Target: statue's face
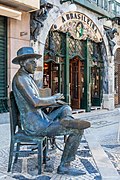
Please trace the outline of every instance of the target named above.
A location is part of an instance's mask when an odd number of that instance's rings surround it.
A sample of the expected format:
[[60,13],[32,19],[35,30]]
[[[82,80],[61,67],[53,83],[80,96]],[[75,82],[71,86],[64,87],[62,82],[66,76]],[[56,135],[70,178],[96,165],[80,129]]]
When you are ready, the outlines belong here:
[[34,73],[37,67],[37,64],[35,59],[27,59],[24,63],[24,67],[27,72],[31,74],[35,74]]

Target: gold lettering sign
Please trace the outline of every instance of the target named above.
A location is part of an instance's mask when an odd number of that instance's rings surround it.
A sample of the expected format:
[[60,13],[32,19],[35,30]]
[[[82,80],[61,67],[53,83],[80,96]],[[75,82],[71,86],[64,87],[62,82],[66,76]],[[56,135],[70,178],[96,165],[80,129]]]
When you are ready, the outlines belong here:
[[86,15],[79,12],[68,12],[70,13],[66,13],[59,17],[56,22],[53,26],[53,30],[59,30],[63,32],[68,32],[76,39],[84,39],[88,38],[96,42],[101,42],[102,40],[102,36],[98,28],[94,22],[87,16]]

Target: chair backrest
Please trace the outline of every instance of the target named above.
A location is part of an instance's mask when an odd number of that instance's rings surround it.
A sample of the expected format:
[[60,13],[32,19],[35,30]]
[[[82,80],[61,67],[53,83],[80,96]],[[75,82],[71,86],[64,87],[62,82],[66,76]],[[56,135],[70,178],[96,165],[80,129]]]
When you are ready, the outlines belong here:
[[10,121],[11,135],[12,137],[15,133],[17,129],[18,130],[20,128],[21,128],[19,117],[19,112],[15,99],[13,92],[12,90],[10,93],[9,105],[10,104],[9,108],[10,116]]
[[51,96],[51,89],[49,88],[42,88],[38,90],[40,91],[40,96],[43,97],[47,97]]

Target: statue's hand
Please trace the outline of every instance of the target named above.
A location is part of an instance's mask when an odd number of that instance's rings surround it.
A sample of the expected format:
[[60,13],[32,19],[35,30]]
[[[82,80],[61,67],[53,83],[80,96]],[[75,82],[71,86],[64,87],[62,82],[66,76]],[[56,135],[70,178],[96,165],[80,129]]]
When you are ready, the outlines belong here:
[[69,104],[67,103],[62,100],[57,100],[57,104],[64,105],[68,104],[67,105]]
[[64,98],[63,94],[59,93],[56,94],[52,96],[54,96],[56,100],[64,99]]

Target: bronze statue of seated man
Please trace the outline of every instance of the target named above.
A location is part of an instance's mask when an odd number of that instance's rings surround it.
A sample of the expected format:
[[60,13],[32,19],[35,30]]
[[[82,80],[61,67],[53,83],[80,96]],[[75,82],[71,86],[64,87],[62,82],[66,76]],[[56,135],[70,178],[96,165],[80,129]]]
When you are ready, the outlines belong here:
[[84,129],[89,128],[91,124],[87,121],[85,121],[78,119],[74,119],[72,116],[72,108],[68,105],[64,104],[58,107],[58,108],[47,114],[43,112],[41,107],[49,106],[51,105],[58,104],[59,100],[63,99],[63,94],[58,93],[52,96],[48,97],[43,97],[45,98],[40,97],[39,89],[37,85],[31,75],[34,74],[35,70],[37,66],[36,60],[42,56],[34,53],[33,47],[23,47],[18,50],[17,55],[12,61],[12,63],[20,65],[20,68],[13,78],[12,87],[16,102],[18,106],[20,113],[20,118],[22,126],[26,134],[30,135],[45,136],[49,137],[63,135],[69,135],[66,142],[64,150],[62,155],[61,162],[57,170],[57,173],[61,174],[80,175],[86,173],[75,168],[70,168],[70,162],[74,160],[76,152],[83,134]]

